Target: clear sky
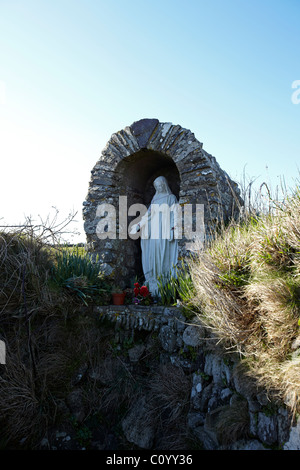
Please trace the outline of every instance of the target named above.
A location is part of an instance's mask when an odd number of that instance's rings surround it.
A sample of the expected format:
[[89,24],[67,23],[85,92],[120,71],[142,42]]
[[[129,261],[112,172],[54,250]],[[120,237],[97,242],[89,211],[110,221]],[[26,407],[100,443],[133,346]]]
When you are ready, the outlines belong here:
[[300,0],[22,0],[0,0],[0,219],[0,223],[22,223],[27,216],[46,218],[56,206],[62,219],[72,210],[78,211],[77,228],[82,234],[70,241],[85,241],[82,219],[82,203],[86,197],[91,171],[112,133],[142,118],[154,118],[190,129],[208,152],[215,156],[221,167],[237,182],[241,182],[244,171],[249,179],[257,178],[258,185],[265,180],[274,189],[283,177],[288,186],[294,186],[300,159],[300,96],[291,84],[300,79],[299,45],[300,41]]

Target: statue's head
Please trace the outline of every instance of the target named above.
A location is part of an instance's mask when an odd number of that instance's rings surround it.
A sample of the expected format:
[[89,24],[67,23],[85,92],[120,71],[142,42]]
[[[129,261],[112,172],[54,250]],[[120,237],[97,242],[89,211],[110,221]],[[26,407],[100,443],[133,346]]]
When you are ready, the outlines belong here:
[[171,192],[170,187],[169,189],[168,183],[165,177],[164,176],[160,176],[156,178],[153,183],[155,189],[157,193],[165,193],[170,194]]

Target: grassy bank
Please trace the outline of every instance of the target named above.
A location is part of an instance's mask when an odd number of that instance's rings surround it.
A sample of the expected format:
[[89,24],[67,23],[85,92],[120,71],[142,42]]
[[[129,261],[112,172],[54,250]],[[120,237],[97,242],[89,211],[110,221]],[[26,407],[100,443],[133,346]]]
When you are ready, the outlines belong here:
[[292,196],[286,197],[283,202],[269,200],[272,208],[265,213],[250,213],[243,217],[239,223],[231,222],[216,238],[191,264],[191,270],[195,293],[193,297],[193,304],[203,324],[213,331],[217,339],[223,346],[225,354],[234,351],[239,353],[245,372],[253,377],[274,397],[284,401],[293,412],[299,411],[300,401],[300,264],[300,191],[297,187]]

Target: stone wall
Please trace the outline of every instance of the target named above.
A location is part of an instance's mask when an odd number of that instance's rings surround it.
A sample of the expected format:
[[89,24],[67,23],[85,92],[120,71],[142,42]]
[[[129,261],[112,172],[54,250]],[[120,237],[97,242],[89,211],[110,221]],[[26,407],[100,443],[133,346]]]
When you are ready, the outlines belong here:
[[[127,196],[128,207],[135,203],[149,204],[154,193],[153,182],[156,177],[162,175],[166,177],[173,192],[177,197],[182,208],[187,204],[203,204],[205,229],[207,238],[213,234],[218,221],[230,218],[233,214],[237,214],[242,203],[238,187],[220,167],[215,158],[204,150],[191,131],[170,123],[162,123],[155,119],[142,119],[111,136],[99,159],[92,170],[87,197],[83,204],[83,214],[87,243],[87,250],[94,255],[98,254],[103,270],[125,286],[134,276],[142,274],[139,240],[119,238],[121,222],[117,214],[117,239],[99,239],[95,230],[101,218],[97,216],[97,207],[103,203],[108,203],[119,209],[119,196]],[[179,256],[185,256],[189,249],[189,241],[183,237],[179,242]],[[134,218],[130,217],[128,223]]]
[[[271,449],[300,450],[300,424],[293,422],[285,404],[272,401],[256,383],[245,375],[241,368],[240,358],[229,352],[225,353],[217,344],[216,340],[199,322],[197,316],[189,320],[180,308],[157,306],[101,306],[96,308],[95,313],[101,322],[107,321],[115,326],[115,340],[120,346],[130,338],[134,338],[128,353],[129,361],[135,365],[142,359],[147,349],[148,339],[155,331],[159,344],[159,363],[171,365],[183,372],[190,385],[189,400],[186,417],[182,424],[193,437],[193,447],[208,450],[266,450]],[[157,438],[155,423],[145,425],[145,415],[151,411],[151,402],[146,391],[133,404],[122,421],[122,429],[129,442],[143,449],[151,449]],[[144,335],[142,343],[136,340],[142,331]]]

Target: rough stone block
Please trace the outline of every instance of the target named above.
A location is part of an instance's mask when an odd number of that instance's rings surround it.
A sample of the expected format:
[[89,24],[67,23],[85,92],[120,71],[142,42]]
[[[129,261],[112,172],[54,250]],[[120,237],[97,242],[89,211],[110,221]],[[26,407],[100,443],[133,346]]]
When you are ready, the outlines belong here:
[[201,342],[201,333],[203,333],[202,329],[200,327],[192,325],[190,325],[184,330],[183,337],[183,342],[188,346],[196,347],[200,346]]
[[147,146],[148,141],[152,133],[159,122],[157,119],[142,119],[142,120],[134,122],[130,127],[132,133],[136,138],[141,149],[142,148],[146,148]]
[[128,441],[133,443],[139,447],[143,449],[151,449],[154,440],[155,432],[155,424],[154,420],[146,419],[147,415],[150,410],[149,406],[147,402],[146,396],[143,396],[138,399],[130,409],[128,413],[125,417],[122,422],[122,428],[126,438]]
[[163,325],[160,330],[159,336],[160,338],[161,344],[164,350],[170,353],[171,353],[175,351],[177,346],[177,338],[172,328],[171,328],[167,325]]
[[257,435],[260,440],[264,443],[270,445],[271,445],[277,442],[277,418],[275,414],[270,416],[268,416],[261,412],[259,412],[257,418],[258,419],[257,426]]

